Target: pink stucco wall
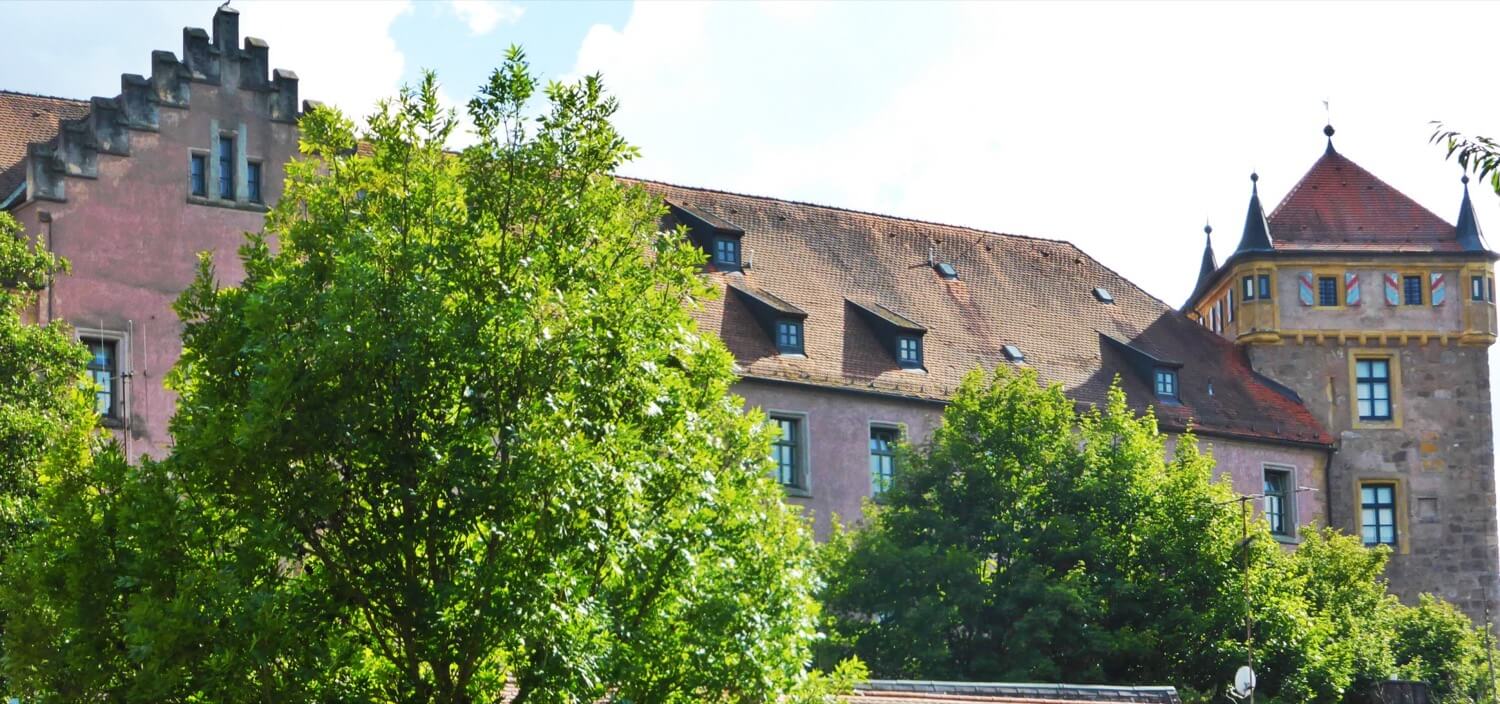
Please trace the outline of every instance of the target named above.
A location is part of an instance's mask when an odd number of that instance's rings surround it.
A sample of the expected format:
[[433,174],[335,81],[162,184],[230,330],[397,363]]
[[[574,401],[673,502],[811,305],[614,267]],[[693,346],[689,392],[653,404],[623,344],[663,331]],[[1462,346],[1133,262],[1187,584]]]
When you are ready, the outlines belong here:
[[[67,177],[65,203],[34,199],[13,212],[27,230],[72,264],[71,273],[60,277],[39,304],[40,319],[63,318],[81,331],[98,330],[123,337],[120,352],[126,426],[115,431],[131,456],[162,456],[171,442],[166,427],[176,399],[161,383],[180,354],[181,325],[170,305],[193,278],[198,251],[213,252],[220,280],[231,285],[244,275],[235,253],[246,231],[260,230],[264,211],[248,203],[230,207],[189,202],[189,149],[211,152],[217,130],[237,133],[247,159],[262,161],[263,200],[274,203],[282,191],[282,167],[297,151],[296,125],[268,120],[260,93],[194,82],[189,109],[160,107],[160,131],[130,130],[130,156],[99,155],[98,178]],[[50,214],[51,223],[43,223],[43,213]]]
[[[1306,448],[1219,437],[1198,437],[1199,449],[1212,457],[1215,462],[1215,479],[1228,478],[1235,492],[1242,495],[1259,494],[1263,491],[1264,470],[1269,466],[1291,470],[1293,487],[1300,489],[1291,499],[1298,529],[1292,534],[1295,539],[1307,525],[1325,525],[1327,451],[1319,448]],[[1168,457],[1174,451],[1180,436],[1171,436],[1167,443]],[[1261,503],[1252,501],[1259,515]]]

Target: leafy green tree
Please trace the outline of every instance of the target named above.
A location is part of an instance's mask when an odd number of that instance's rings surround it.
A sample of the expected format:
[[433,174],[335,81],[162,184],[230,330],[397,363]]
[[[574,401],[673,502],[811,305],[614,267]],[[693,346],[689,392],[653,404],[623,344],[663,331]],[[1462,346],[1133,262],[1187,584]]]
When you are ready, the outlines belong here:
[[[479,143],[457,155],[443,148],[455,122],[439,105],[433,76],[381,108],[362,135],[335,111],[317,111],[300,122],[305,160],[289,165],[284,197],[240,251],[247,277],[237,287],[220,286],[207,259],[177,308],[185,323],[183,356],[170,381],[180,395],[171,458],[103,478],[109,489],[83,495],[35,558],[21,607],[45,607],[12,669],[33,674],[33,690],[56,699],[492,702],[509,686],[517,703],[592,702],[605,695],[636,702],[764,702],[787,694],[812,702],[856,673],[847,666],[831,678],[804,675],[817,615],[811,536],[768,475],[769,435],[727,392],[735,380],[729,355],[715,339],[698,333],[686,308],[710,292],[697,274],[702,257],[679,232],[659,232],[660,203],[611,175],[633,152],[608,122],[616,107],[596,78],[545,86],[546,115],[528,120],[525,109],[540,88],[516,51],[469,105]],[[88,600],[108,601],[119,628],[101,630],[100,642],[119,646],[119,673],[82,693],[47,675],[86,661],[68,650],[82,614],[51,613]],[[112,558],[84,585],[65,561],[94,539]]]
[[1500,142],[1488,137],[1476,135],[1470,136],[1448,128],[1441,122],[1434,121],[1434,132],[1429,139],[1432,144],[1440,144],[1446,149],[1446,158],[1456,159],[1464,171],[1472,171],[1481,180],[1488,179],[1490,186],[1500,196]]
[[[38,529],[45,514],[38,507],[43,487],[88,464],[97,440],[91,398],[83,386],[85,350],[73,340],[71,329],[60,321],[38,326],[22,318],[54,276],[66,270],[66,263],[28,241],[17,222],[8,214],[0,211],[0,584],[8,584],[10,556]],[[9,630],[5,614],[0,611],[0,638]],[[0,693],[7,684],[0,677]]]
[[900,449],[903,470],[864,530],[837,535],[826,550],[828,630],[825,658],[858,654],[881,677],[1175,684],[1194,700],[1221,696],[1237,667],[1246,663],[1245,617],[1252,617],[1261,700],[1326,703],[1356,700],[1374,682],[1406,671],[1454,685],[1442,691],[1473,691],[1474,657],[1449,658],[1481,643],[1477,631],[1447,606],[1408,610],[1387,594],[1381,577],[1386,555],[1330,531],[1310,531],[1299,550],[1286,553],[1225,483],[1212,481],[1213,465],[1190,434],[1180,437],[1171,453],[1152,416],[1135,416],[1116,387],[1103,408],[1080,413],[1058,387],[1042,388],[1030,369],[1016,374],[1002,368],[991,375],[974,373],[962,385],[928,447]]

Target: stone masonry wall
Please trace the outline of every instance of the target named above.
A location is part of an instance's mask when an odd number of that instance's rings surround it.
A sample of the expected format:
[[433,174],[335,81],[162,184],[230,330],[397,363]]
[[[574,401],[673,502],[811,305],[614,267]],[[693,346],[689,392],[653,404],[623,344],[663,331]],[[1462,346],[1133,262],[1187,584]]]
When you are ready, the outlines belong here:
[[[1357,482],[1374,478],[1397,483],[1399,543],[1387,570],[1392,592],[1410,604],[1421,592],[1434,593],[1457,604],[1478,622],[1483,618],[1486,600],[1494,601],[1497,571],[1496,499],[1487,348],[1437,343],[1380,346],[1311,342],[1252,346],[1249,351],[1256,370],[1295,389],[1340,444],[1330,466],[1326,500],[1331,525],[1355,534],[1359,528]],[[1402,427],[1356,428],[1348,360],[1356,347],[1371,353],[1395,352],[1399,359],[1400,389],[1397,397]]]

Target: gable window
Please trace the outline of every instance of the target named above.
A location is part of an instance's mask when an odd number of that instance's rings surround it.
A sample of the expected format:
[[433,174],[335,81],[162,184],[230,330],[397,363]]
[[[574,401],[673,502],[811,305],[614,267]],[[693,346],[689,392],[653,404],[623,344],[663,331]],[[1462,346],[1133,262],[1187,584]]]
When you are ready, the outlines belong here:
[[247,197],[250,202],[257,203],[262,203],[262,166],[260,162],[247,162],[246,184],[247,188]]
[[1358,416],[1360,420],[1392,420],[1390,360],[1386,359],[1356,359],[1356,393]]
[[1485,301],[1485,284],[1484,277],[1480,276],[1471,276],[1471,301]]
[[1178,400],[1178,378],[1176,370],[1165,368],[1157,368],[1154,373],[1154,383],[1156,396],[1164,400]]
[[741,262],[740,255],[740,243],[738,239],[727,237],[719,237],[714,239],[714,264],[729,267],[739,267]]
[[1261,300],[1269,300],[1272,296],[1270,274],[1259,274],[1257,277],[1257,298]]
[[207,193],[207,155],[193,152],[190,156],[190,195],[206,197]]
[[772,415],[771,421],[777,432],[772,448],[772,458],[775,465],[774,470],[777,481],[785,487],[806,490],[805,473],[805,445],[803,435],[803,418]]
[[1318,307],[1337,307],[1339,304],[1339,284],[1338,277],[1332,276],[1319,276],[1317,280]]
[[922,356],[921,338],[915,336],[903,335],[897,337],[897,350],[898,362],[901,366],[917,368],[923,365]]
[[802,321],[793,319],[779,319],[776,324],[776,344],[779,352],[785,354],[803,354],[803,326]]
[[85,337],[80,340],[89,350],[92,356],[87,366],[88,377],[95,385],[96,412],[105,418],[116,419],[120,417],[118,385],[119,376],[117,340]]
[[1396,499],[1396,489],[1393,483],[1365,483],[1360,486],[1361,496],[1361,519],[1362,541],[1365,546],[1386,545],[1397,546]]
[[1402,278],[1403,301],[1405,305],[1418,306],[1422,305],[1423,301],[1423,284],[1422,277],[1418,275],[1407,275]]
[[1242,280],[1242,300],[1247,302],[1255,300],[1256,296],[1254,276],[1245,276]]
[[220,136],[218,142],[218,197],[231,200],[235,198],[234,182],[234,167],[235,163],[234,152],[234,138],[230,136]]
[[1295,523],[1291,509],[1291,472],[1287,470],[1267,467],[1264,471],[1263,482],[1264,514],[1268,521],[1272,535],[1286,537],[1291,535],[1291,526]]
[[869,454],[872,492],[877,497],[889,489],[895,473],[895,453],[894,448],[899,436],[898,430],[890,427],[870,426]]

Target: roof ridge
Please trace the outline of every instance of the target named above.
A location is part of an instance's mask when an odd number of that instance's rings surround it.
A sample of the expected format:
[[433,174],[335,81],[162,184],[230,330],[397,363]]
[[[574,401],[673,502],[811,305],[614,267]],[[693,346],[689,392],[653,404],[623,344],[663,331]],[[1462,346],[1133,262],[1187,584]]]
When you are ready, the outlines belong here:
[[90,101],[86,99],[79,99],[50,95],[0,88],[0,95],[11,95],[34,98],[62,101],[72,103],[79,105],[89,105]]

